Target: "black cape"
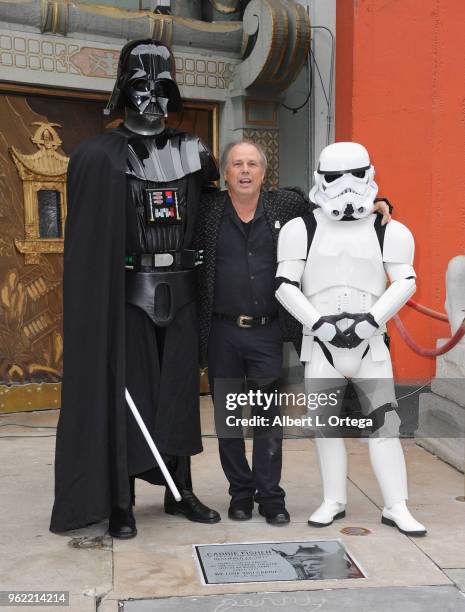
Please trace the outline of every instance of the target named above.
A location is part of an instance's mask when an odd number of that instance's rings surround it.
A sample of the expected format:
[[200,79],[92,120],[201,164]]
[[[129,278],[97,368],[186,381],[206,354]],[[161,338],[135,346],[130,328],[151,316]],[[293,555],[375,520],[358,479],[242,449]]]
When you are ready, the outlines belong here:
[[127,457],[127,408],[124,397],[125,377],[125,286],[126,182],[127,145],[130,132],[118,129],[81,143],[72,154],[68,170],[68,212],[65,233],[63,296],[64,312],[64,375],[62,389],[62,405],[57,431],[55,469],[55,498],[50,528],[55,533],[85,526],[109,517],[114,506],[127,507],[130,503]]

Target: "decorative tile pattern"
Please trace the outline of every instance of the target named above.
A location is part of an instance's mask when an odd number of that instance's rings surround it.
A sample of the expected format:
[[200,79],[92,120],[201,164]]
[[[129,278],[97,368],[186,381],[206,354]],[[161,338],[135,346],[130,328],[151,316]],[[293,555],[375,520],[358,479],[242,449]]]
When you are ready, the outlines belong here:
[[[22,69],[102,79],[115,80],[120,49],[92,47],[80,44],[76,41],[70,43],[61,38],[56,40],[42,35],[19,33],[10,33],[3,31],[0,35],[0,67]],[[175,54],[178,85],[182,86],[224,90],[229,88],[233,73],[234,63],[218,60],[208,60],[202,57]]]
[[46,40],[39,35],[11,34],[2,33],[0,37],[0,66],[60,73],[81,74],[80,70],[72,63],[71,57],[80,50],[79,46],[73,43],[64,42],[60,39],[56,41]]
[[256,142],[262,146],[266,152],[268,163],[267,173],[265,178],[264,185],[265,189],[279,186],[279,134],[278,130],[255,129],[244,129],[243,134],[244,138]]
[[217,61],[200,59],[175,55],[176,65],[176,79],[179,85],[189,86],[193,86],[201,88],[220,89],[224,90],[229,88],[233,73],[233,64],[222,61]]

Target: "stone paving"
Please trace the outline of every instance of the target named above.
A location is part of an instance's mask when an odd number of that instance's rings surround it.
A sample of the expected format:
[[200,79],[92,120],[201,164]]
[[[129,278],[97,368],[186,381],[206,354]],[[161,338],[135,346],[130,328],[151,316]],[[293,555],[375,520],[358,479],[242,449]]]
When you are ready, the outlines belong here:
[[[320,503],[321,487],[313,445],[310,440],[285,440],[284,445],[283,485],[287,493],[287,506],[292,518],[290,525],[278,528],[267,525],[255,510],[252,521],[241,524],[227,520],[227,484],[219,464],[216,439],[207,435],[204,441],[205,451],[192,461],[195,490],[203,501],[222,512],[222,522],[209,526],[187,522],[183,517],[168,516],[163,513],[163,489],[143,482],[137,482],[135,511],[139,533],[135,539],[127,541],[112,540],[106,533],[106,522],[60,536],[48,532],[53,489],[54,428],[57,420],[57,411],[0,415],[1,506],[2,510],[0,572],[0,590],[65,590],[70,592],[70,610],[116,612],[119,608],[129,612],[192,610],[225,612],[234,608],[268,610],[285,607],[288,612],[301,609],[328,612],[343,610],[400,612],[465,610],[465,504],[455,500],[464,493],[464,475],[410,441],[403,442],[408,464],[411,508],[417,518],[428,527],[426,538],[410,538],[380,523],[381,496],[370,467],[366,444],[357,440],[348,441],[349,463],[349,499],[346,518],[324,529],[311,529],[307,524],[308,515]],[[289,540],[312,540],[340,538],[367,574],[367,578],[358,580],[332,580],[279,583],[205,585],[201,583],[193,556],[192,544]],[[211,433],[211,407],[208,399],[203,399],[203,431]],[[341,529],[354,526],[367,528],[370,532],[367,536],[341,535]]]

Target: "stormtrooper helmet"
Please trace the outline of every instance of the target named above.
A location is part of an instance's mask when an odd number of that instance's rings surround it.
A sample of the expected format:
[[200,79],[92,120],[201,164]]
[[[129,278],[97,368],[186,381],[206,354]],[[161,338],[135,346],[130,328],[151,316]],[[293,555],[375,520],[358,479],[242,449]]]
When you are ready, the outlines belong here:
[[315,183],[310,192],[310,200],[319,206],[327,217],[333,220],[354,220],[364,218],[373,212],[375,198],[379,189],[374,180],[375,171],[371,164],[368,152],[361,144],[350,142],[338,142],[324,148],[320,155],[318,168],[314,175]]

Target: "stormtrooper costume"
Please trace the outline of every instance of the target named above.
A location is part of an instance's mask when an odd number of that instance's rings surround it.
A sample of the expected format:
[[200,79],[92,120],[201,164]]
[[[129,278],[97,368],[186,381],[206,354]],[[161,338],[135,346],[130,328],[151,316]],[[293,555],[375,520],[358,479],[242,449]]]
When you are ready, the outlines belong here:
[[[367,150],[360,144],[343,142],[329,145],[321,154],[310,197],[316,209],[307,215],[290,220],[281,230],[278,243],[277,300],[304,326],[301,359],[305,365],[306,393],[320,392],[331,384],[343,388],[349,378],[360,396],[365,400],[365,414],[385,410],[385,420],[369,440],[370,459],[384,499],[382,522],[396,527],[403,533],[420,536],[426,533],[425,527],[413,518],[406,505],[407,493],[407,480],[404,456],[398,435],[392,436],[392,426],[398,424],[391,359],[385,340],[386,322],[397,313],[415,291],[415,272],[413,268],[414,242],[412,235],[405,226],[394,220],[383,228],[373,210],[377,189],[374,173]],[[324,438],[321,433],[315,439],[323,485],[324,499],[322,505],[309,517],[309,525],[323,527],[345,516],[347,457],[343,438]],[[368,382],[377,389],[367,398],[362,386]]]

